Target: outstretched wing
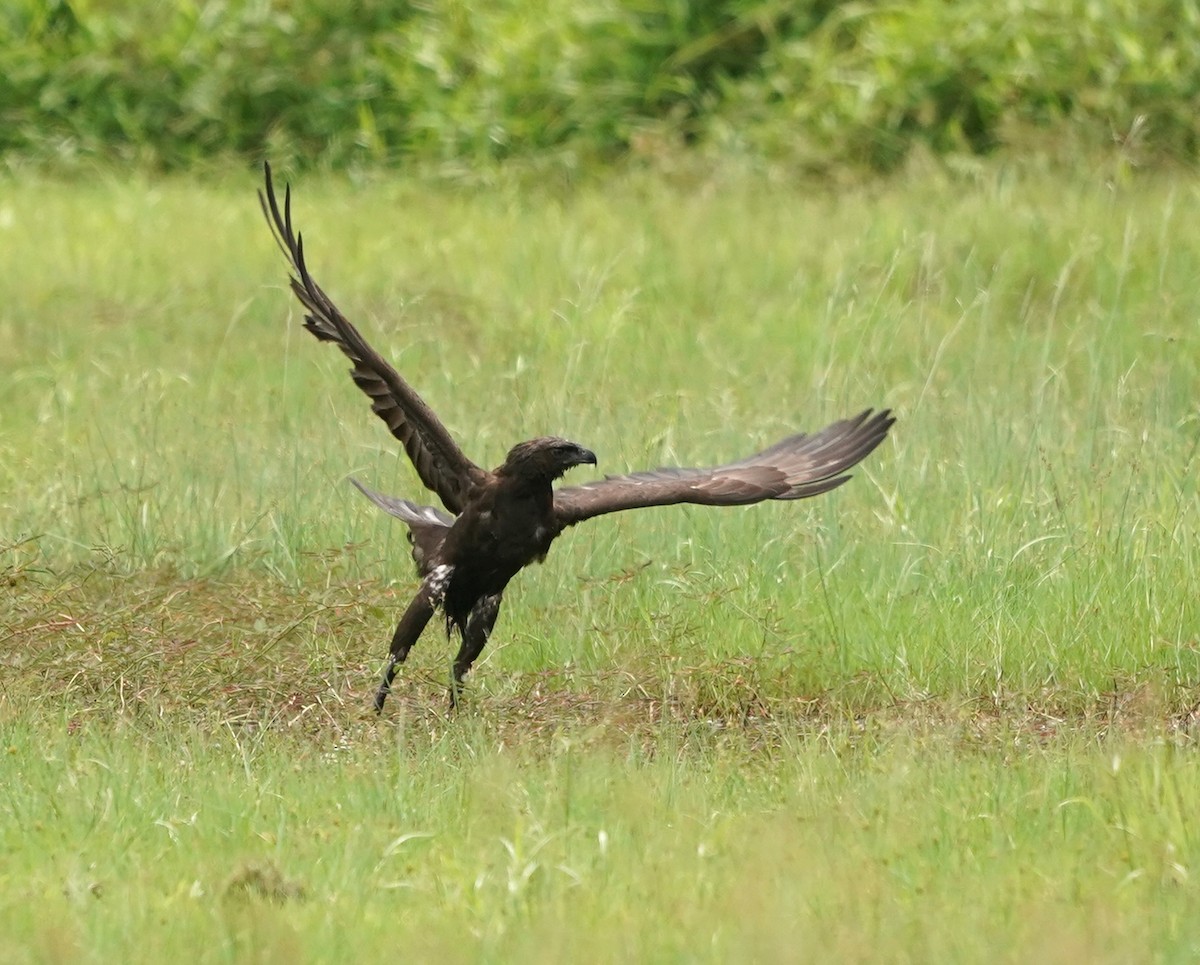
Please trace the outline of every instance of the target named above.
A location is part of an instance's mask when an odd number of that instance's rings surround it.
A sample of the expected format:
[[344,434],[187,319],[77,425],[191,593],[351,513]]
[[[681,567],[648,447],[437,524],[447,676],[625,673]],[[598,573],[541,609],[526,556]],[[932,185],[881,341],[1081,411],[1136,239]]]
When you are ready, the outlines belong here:
[[429,526],[447,529],[453,525],[455,517],[451,516],[435,507],[417,504],[405,499],[375,492],[353,477],[349,477],[352,484],[379,508],[413,526]]
[[418,505],[407,500],[375,492],[351,476],[350,481],[369,499],[378,507],[391,515],[403,520],[408,526],[413,559],[421,576],[427,575],[440,560],[442,546],[455,518],[434,507]]
[[744,505],[770,499],[798,499],[825,493],[850,479],[844,473],[879,445],[895,420],[887,409],[873,415],[870,409],[853,418],[837,422],[814,434],[793,435],[759,453],[733,463],[710,468],[663,468],[557,489],[554,495],[554,509],[560,525],[568,526],[597,515],[641,507],[689,503],[720,506]]
[[375,352],[311,277],[305,263],[302,236],[293,230],[290,208],[290,187],[286,187],[282,212],[275,195],[269,163],[265,169],[265,192],[258,195],[271,230],[292,268],[291,289],[307,311],[304,326],[318,339],[334,342],[353,363],[351,374],[357,385],[371,398],[373,411],[383,419],[394,436],[402,443],[424,484],[439,496],[448,510],[460,513],[472,488],[486,480],[489,475],[462,452],[435,414],[388,362]]

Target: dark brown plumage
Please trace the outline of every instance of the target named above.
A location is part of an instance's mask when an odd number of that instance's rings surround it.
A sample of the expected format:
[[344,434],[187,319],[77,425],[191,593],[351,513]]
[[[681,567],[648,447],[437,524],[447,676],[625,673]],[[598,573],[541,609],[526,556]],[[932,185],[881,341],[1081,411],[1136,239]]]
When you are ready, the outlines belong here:
[[369,346],[308,273],[301,236],[292,227],[289,187],[280,209],[268,165],[260,198],[265,216],[292,269],[291,288],[306,310],[304,326],[320,340],[333,342],[352,361],[351,377],[372,400],[372,408],[404,447],[424,484],[436,494],[449,512],[374,492],[355,479],[354,484],[376,505],[406,523],[421,584],[393,634],[388,664],[374,701],[380,711],[399,667],[439,606],[445,614],[447,633],[457,629],[462,642],[454,663],[449,700],[455,705],[464,676],[485,645],[497,618],[506,584],[526,565],[544,559],[554,539],[568,527],[598,515],[628,509],[684,503],[725,506],[804,498],[826,492],[849,480],[845,473],[881,443],[894,421],[888,409],[841,420],[812,435],[797,434],[745,459],[710,468],[664,468],[554,489],[552,484],[574,466],[597,463],[593,452],[575,443],[555,437],[536,438],[513,446],[502,465],[489,472],[470,461],[432,411],[396,371]]

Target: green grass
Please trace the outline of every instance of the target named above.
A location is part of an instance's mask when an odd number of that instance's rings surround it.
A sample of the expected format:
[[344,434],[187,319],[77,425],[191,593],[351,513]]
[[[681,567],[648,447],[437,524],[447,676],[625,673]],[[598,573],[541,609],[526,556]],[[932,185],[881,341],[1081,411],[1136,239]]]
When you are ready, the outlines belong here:
[[785,732],[769,743],[664,725],[639,740],[611,741],[579,730],[500,746],[493,723],[473,718],[420,731],[362,725],[300,740],[269,732],[131,726],[48,738],[43,728],[22,724],[7,736],[22,748],[6,795],[4,936],[0,949],[7,961],[79,958],[80,951],[115,960],[373,960],[387,953],[423,960],[845,960],[1189,960],[1196,950],[1193,795],[1200,775],[1194,753],[1168,746],[1115,748],[1078,738],[982,748],[949,731]]
[[420,497],[417,480],[346,375],[344,359],[303,332],[247,177],[217,183],[119,178],[10,181],[0,198],[6,289],[0,312],[0,747],[7,753],[0,795],[0,958],[7,960],[372,960],[388,953],[453,960],[650,959],[1191,961],[1200,950],[1195,735],[1200,668],[1196,489],[1200,196],[1182,175],[1112,180],[998,167],[969,181],[931,171],[839,192],[730,172],[674,181],[632,175],[564,190],[506,182],[468,189],[379,177],[355,182],[304,176],[295,210],[317,278],[435,407],[473,458],[494,465],[513,441],[553,431],[596,449],[604,472],[723,459],[869,405],[895,407],[901,421],[847,487],[814,501],[722,511],[677,507],[598,519],[562,538],[545,564],[519,576],[457,720],[441,716],[450,647],[431,632],[413,653],[382,722],[368,708],[391,627],[413,584],[403,535],[343,481],[350,472],[385,490]]

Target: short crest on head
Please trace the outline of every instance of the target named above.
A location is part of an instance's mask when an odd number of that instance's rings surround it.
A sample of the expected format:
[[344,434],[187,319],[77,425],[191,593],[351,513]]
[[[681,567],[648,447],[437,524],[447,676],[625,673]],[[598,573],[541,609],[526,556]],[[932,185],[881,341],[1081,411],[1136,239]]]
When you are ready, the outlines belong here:
[[570,469],[581,464],[596,464],[596,456],[589,450],[568,440],[557,437],[541,437],[516,444],[510,449],[504,464],[497,470],[498,474],[550,480],[557,479]]

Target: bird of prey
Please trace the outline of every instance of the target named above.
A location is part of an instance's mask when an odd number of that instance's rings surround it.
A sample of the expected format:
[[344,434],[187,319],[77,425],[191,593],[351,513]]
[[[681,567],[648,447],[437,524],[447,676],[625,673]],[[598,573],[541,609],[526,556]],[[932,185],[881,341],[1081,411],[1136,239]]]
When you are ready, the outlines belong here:
[[847,471],[878,446],[894,422],[889,410],[863,412],[811,434],[795,434],[751,456],[710,468],[663,468],[554,489],[553,483],[574,467],[598,463],[592,450],[564,438],[544,437],[517,443],[500,466],[489,471],[474,463],[459,447],[436,415],[392,366],[372,348],[309,274],[301,235],[292,226],[290,185],[280,208],[267,164],[264,192],[258,193],[265,217],[291,268],[290,287],[305,310],[304,326],[319,340],[332,342],[352,361],[351,375],[393,435],[400,441],[424,485],[438,496],[446,511],[374,492],[356,480],[351,480],[377,507],[406,522],[420,585],[396,626],[384,675],[375,695],[374,709],[381,711],[398,669],[438,608],[444,613],[447,636],[456,630],[462,641],[453,665],[449,696],[452,709],[457,703],[463,679],[486,644],[498,616],[506,585],[527,564],[543,561],[552,543],[566,528],[598,515],[629,509],[687,503],[715,506],[745,505],[769,499],[792,500],[823,494],[848,481]]

